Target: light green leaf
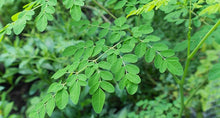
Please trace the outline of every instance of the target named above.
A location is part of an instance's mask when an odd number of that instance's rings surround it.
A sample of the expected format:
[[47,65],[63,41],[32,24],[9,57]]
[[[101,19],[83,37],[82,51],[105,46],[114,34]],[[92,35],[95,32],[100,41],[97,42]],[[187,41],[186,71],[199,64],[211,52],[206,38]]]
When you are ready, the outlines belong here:
[[115,11],[117,9],[123,8],[122,7],[126,4],[127,0],[122,0],[118,2],[117,2],[115,6],[114,7]]
[[123,77],[121,81],[119,83],[119,87],[121,90],[124,89],[125,86],[127,85],[128,81],[126,77]]
[[26,20],[24,19],[20,19],[16,21],[15,21],[13,26],[13,30],[16,35],[20,34],[23,30],[26,24]]
[[98,63],[99,67],[103,69],[110,70],[111,66],[111,64],[105,61],[102,61]]
[[162,61],[161,64],[160,68],[159,66],[159,70],[162,74],[163,73],[166,71],[167,67],[167,62],[166,61]]
[[65,69],[61,69],[56,72],[51,78],[57,79],[64,75],[66,73],[66,69],[64,68]]
[[208,75],[208,79],[211,80],[215,80],[220,78],[220,63],[216,63],[218,64],[214,64],[212,68],[210,70]]
[[135,84],[139,84],[141,81],[140,77],[137,75],[129,73],[128,72],[125,76],[126,79]]
[[155,57],[154,64],[156,68],[160,68],[161,66],[162,61],[162,57],[160,55],[156,55]]
[[74,0],[74,5],[84,6],[84,4],[83,0]]
[[46,109],[48,116],[49,114],[50,118],[55,108],[55,100],[56,99],[53,98],[49,99],[49,101],[47,101],[46,105]]
[[109,93],[113,93],[115,90],[114,86],[110,83],[106,81],[101,81],[100,85],[102,89],[108,92]]
[[88,83],[89,87],[91,87],[99,81],[100,77],[100,73],[96,73],[98,72],[94,73],[91,77],[90,79],[89,77]]
[[121,68],[116,74],[115,72],[115,80],[117,81],[121,80],[122,76],[123,78],[125,74],[125,68]]
[[147,62],[149,63],[152,62],[155,56],[155,52],[156,53],[154,48],[150,48],[146,51],[145,56],[146,63]]
[[64,109],[65,108],[67,104],[69,99],[69,95],[67,91],[64,89],[60,91],[56,94],[55,98],[57,107],[60,109]]
[[85,74],[89,79],[91,75],[95,72],[95,68],[91,67],[89,67],[85,69]]
[[112,80],[113,78],[113,76],[111,72],[107,71],[101,71],[100,74],[102,79],[107,80]]
[[51,14],[53,14],[55,12],[55,8],[52,6],[48,6],[45,8],[45,12]]
[[173,58],[171,57],[166,59],[167,65],[168,70],[172,73],[176,75],[182,75],[183,73],[183,68],[179,61],[177,60],[175,59],[177,58]]
[[93,85],[90,89],[89,92],[90,95],[92,95],[98,90],[100,83],[101,82],[98,82],[94,84]]
[[116,73],[121,69],[122,65],[122,63],[123,63],[121,59],[117,59],[117,61],[116,62],[112,64],[111,68],[111,72]]
[[54,6],[57,4],[57,0],[50,0],[46,2],[49,4],[47,5]]
[[138,74],[140,71],[140,70],[136,65],[132,64],[127,64],[125,67],[126,70],[130,73],[134,74]]
[[46,111],[45,106],[42,106],[39,113],[39,118],[44,118],[46,113]]
[[93,108],[96,113],[100,113],[102,110],[104,105],[105,99],[105,94],[101,88],[99,88],[92,97],[92,104]]
[[115,43],[119,41],[121,37],[121,35],[117,33],[113,33],[110,38],[110,42],[113,43]]
[[76,5],[73,5],[73,7],[71,7],[70,12],[71,16],[75,21],[79,21],[81,18],[81,13],[82,15],[80,6]]
[[161,51],[160,54],[165,57],[170,57],[175,55],[174,51],[169,49],[170,50]]
[[9,103],[3,108],[4,112],[3,110],[4,116],[5,117],[7,117],[11,111],[13,107],[14,102],[13,104],[13,102]]
[[70,88],[69,93],[70,91],[70,98],[74,104],[77,104],[78,103],[80,94],[81,88],[78,82],[77,82]]
[[138,59],[136,55],[132,54],[126,54],[124,55],[123,56],[123,60],[126,62],[134,63],[137,62]]
[[158,44],[154,44],[153,47],[155,50],[161,51],[168,50],[168,49],[167,45],[166,45],[162,43],[156,43]]
[[95,46],[92,56],[93,57],[100,53],[102,50],[103,46]]
[[146,37],[143,41],[144,42],[152,42],[150,41],[155,42],[160,40],[160,38],[154,35],[150,35]]
[[63,2],[64,6],[68,9],[72,7],[75,0],[63,0]]
[[61,83],[53,82],[55,83],[52,83],[48,89],[47,93],[54,92],[55,93],[60,90],[64,87]]
[[63,56],[70,56],[74,55],[77,49],[75,46],[70,46],[66,48],[65,48],[63,52]]
[[120,27],[125,23],[127,19],[124,17],[119,17],[121,18],[117,18],[114,22],[116,26],[120,26]]
[[129,82],[126,86],[127,92],[131,95],[135,94],[138,89],[138,85],[136,84],[131,83]]
[[47,17],[43,14],[39,14],[36,19],[38,19],[36,21],[36,25],[37,29],[41,32],[45,30],[47,26],[48,22],[47,21]]
[[141,42],[136,46],[136,47],[134,51],[135,52],[135,56],[136,55],[140,58],[141,57],[145,54],[146,50],[146,44]]

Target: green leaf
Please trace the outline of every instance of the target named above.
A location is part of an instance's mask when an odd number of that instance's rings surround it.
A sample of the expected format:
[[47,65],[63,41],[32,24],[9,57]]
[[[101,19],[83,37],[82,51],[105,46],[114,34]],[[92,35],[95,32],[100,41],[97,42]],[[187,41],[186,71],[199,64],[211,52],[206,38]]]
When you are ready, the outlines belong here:
[[6,118],[8,116],[11,111],[13,107],[14,102],[13,104],[13,102],[9,103],[3,108],[4,112],[3,110],[4,116]]
[[120,26],[120,27],[125,23],[127,19],[124,17],[119,17],[121,18],[117,18],[114,22],[116,26]]
[[100,85],[102,89],[108,92],[109,93],[113,93],[115,90],[114,86],[110,83],[106,81],[101,81]]
[[150,48],[146,51],[145,56],[145,61],[149,63],[152,62],[155,56],[155,52],[156,53],[154,48]]
[[162,74],[163,73],[166,71],[167,67],[167,62],[163,60],[161,63],[161,67],[160,65],[159,70]]
[[63,0],[63,2],[64,6],[68,9],[72,7],[75,0]]
[[92,56],[93,57],[100,53],[101,52],[103,47],[101,46],[95,46]]
[[24,19],[20,19],[16,21],[15,21],[13,26],[13,30],[16,35],[20,34],[23,30],[26,24],[26,20]]
[[45,12],[51,14],[53,14],[55,12],[55,8],[52,6],[48,6],[45,8]]
[[105,94],[101,88],[99,88],[92,97],[92,104],[93,108],[96,113],[101,113],[102,110],[104,105],[105,99]]
[[86,48],[83,55],[83,59],[87,59],[91,57],[93,53],[94,47],[90,47]]
[[91,77],[90,79],[89,77],[88,83],[89,87],[93,86],[95,84],[99,81],[100,75],[100,73],[96,73],[98,72],[94,73]]
[[122,65],[122,63],[123,63],[121,59],[117,59],[117,61],[116,62],[112,64],[111,68],[111,72],[116,73],[121,69]]
[[140,77],[137,75],[129,73],[128,72],[125,76],[126,79],[135,84],[139,84],[141,81]]
[[48,5],[55,6],[57,4],[57,0],[49,0],[48,3]]
[[176,75],[182,75],[183,73],[183,68],[179,61],[175,58],[169,57],[171,58],[168,58],[166,59],[167,65],[168,70],[172,73]]
[[161,51],[160,54],[165,57],[170,57],[175,55],[174,51],[172,50],[164,50],[166,51]]
[[74,55],[77,49],[75,46],[70,46],[66,48],[65,48],[63,52],[63,56],[70,56]]
[[39,113],[39,118],[44,118],[46,113],[46,111],[45,106],[42,106]]
[[99,67],[103,69],[110,70],[111,66],[111,64],[105,61],[102,61],[98,63]]
[[38,19],[36,21],[36,25],[37,29],[41,32],[45,30],[47,26],[48,22],[47,21],[47,17],[43,14],[39,14],[36,19]]
[[55,93],[60,90],[64,87],[62,84],[55,82],[53,83],[52,83],[48,89],[47,93],[54,92]]
[[127,0],[122,0],[118,2],[117,3],[114,7],[115,11],[117,9],[123,8],[122,7],[126,4]]
[[60,109],[64,109],[65,108],[67,104],[69,99],[69,95],[67,91],[64,89],[60,91],[56,94],[55,98],[57,107]]
[[115,72],[115,80],[117,81],[121,80],[122,76],[123,78],[125,74],[125,68],[121,68],[116,74]]
[[124,55],[123,56],[123,60],[126,62],[134,63],[137,62],[138,59],[136,55],[132,54],[126,54]]
[[112,80],[113,78],[113,76],[111,72],[107,71],[101,71],[100,74],[101,78],[105,80]]
[[52,99],[49,99],[49,101],[47,101],[46,105],[46,109],[48,116],[49,114],[50,118],[55,108],[55,102],[54,98],[50,98]]
[[89,79],[91,75],[95,72],[95,68],[93,67],[89,67],[85,69],[85,74]]
[[141,42],[136,46],[136,47],[134,51],[135,52],[135,56],[136,55],[140,58],[141,57],[145,54],[146,50],[146,44]]
[[53,75],[51,78],[57,79],[64,75],[66,73],[66,69],[65,68],[63,69],[58,70],[58,71],[54,74]]
[[155,57],[154,64],[156,68],[160,68],[162,61],[163,61],[161,56],[160,55],[156,55]]
[[124,89],[125,86],[127,85],[128,81],[126,77],[123,77],[121,81],[119,83],[119,87],[121,90]]
[[81,88],[78,82],[77,82],[70,88],[69,93],[70,91],[70,98],[74,104],[77,104],[78,103],[80,94]]
[[132,64],[127,64],[125,67],[126,70],[130,73],[134,74],[138,74],[140,71],[140,70],[136,65]]
[[160,40],[160,38],[154,35],[150,35],[146,37],[143,41],[144,42],[152,42],[150,41],[155,42]]
[[118,33],[113,33],[110,38],[110,42],[113,43],[115,43],[119,41],[121,37],[122,36]]
[[126,87],[128,93],[131,95],[135,94],[138,89],[138,85],[137,84],[129,83],[128,83]]
[[74,5],[84,6],[84,4],[83,0],[74,0]]
[[220,63],[216,63],[218,64],[214,64],[212,68],[210,70],[208,75],[208,79],[211,80],[215,80],[220,78]]
[[153,47],[155,50],[161,51],[168,50],[168,49],[167,45],[166,45],[162,43],[156,43],[158,44],[154,44]]
[[81,15],[82,15],[80,6],[76,5],[73,5],[73,7],[71,7],[70,12],[71,16],[75,21],[79,21],[81,19]]
[[89,92],[90,95],[92,95],[98,90],[100,83],[101,82],[97,82],[94,84],[93,85],[90,89]]

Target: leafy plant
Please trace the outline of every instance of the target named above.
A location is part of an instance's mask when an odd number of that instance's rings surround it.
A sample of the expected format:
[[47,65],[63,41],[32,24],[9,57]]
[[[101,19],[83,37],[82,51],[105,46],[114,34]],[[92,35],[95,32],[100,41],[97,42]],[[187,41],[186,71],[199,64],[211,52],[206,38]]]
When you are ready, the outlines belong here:
[[[101,113],[108,93],[114,93],[118,86],[121,90],[126,89],[128,94],[133,95],[138,91],[138,87],[142,80],[139,74],[140,70],[136,63],[143,59],[148,63],[153,63],[155,68],[161,73],[165,73],[167,71],[171,73],[175,82],[179,85],[180,93],[180,99],[181,103],[178,118],[182,117],[186,105],[196,93],[198,89],[190,95],[186,102],[184,100],[184,87],[190,62],[202,45],[216,29],[220,23],[220,20],[215,19],[216,23],[206,34],[201,40],[196,40],[197,43],[192,43],[191,34],[194,23],[197,28],[201,25],[199,18],[206,13],[212,14],[217,13],[219,4],[218,2],[207,2],[207,4],[214,4],[202,10],[198,16],[194,11],[194,7],[199,8],[200,4],[205,2],[195,0],[193,6],[191,0],[170,1],[168,0],[139,1],[133,0],[128,1],[126,0],[119,1],[113,0],[108,0],[104,7],[104,2],[94,0],[90,1],[78,0],[63,0],[62,3],[69,12],[73,21],[71,23],[77,32],[76,37],[82,40],[66,47],[61,55],[67,57],[71,57],[71,64],[62,64],[66,66],[61,69],[58,67],[56,72],[52,76],[51,84],[46,92],[42,92],[43,97],[40,102],[29,108],[27,113],[29,117],[45,117],[46,112],[50,117],[56,107],[61,110],[67,107],[70,98],[73,104],[78,104],[82,90],[88,87],[91,98],[92,107],[96,113]],[[36,0],[24,6],[24,10],[15,14],[11,18],[13,22],[6,25],[0,32],[0,42],[6,35],[10,35],[12,30],[17,35],[21,34],[25,27],[27,22],[31,22],[32,17],[36,16],[35,20],[36,28],[39,32],[46,31],[49,23],[57,20],[53,15],[56,11],[56,7],[60,1],[54,0]],[[168,45],[161,40],[157,35],[153,33],[154,29],[152,26],[152,18],[154,14],[154,8],[163,10],[167,15],[163,18],[169,22],[174,22],[178,25],[184,22],[188,29],[186,45],[187,49],[184,71],[179,58],[175,55],[175,51],[168,48]],[[101,15],[105,22],[101,18],[101,22],[97,22],[95,18],[90,17],[83,12],[83,7],[91,9],[97,9],[90,6],[91,2],[98,6],[113,19],[113,23],[102,14]],[[169,112],[171,104],[159,114],[150,115],[148,110],[144,116],[155,117],[167,117],[162,112]],[[115,11],[122,10],[121,12],[127,14],[127,18],[123,15],[118,18],[106,8],[111,8]],[[2,59],[9,67],[17,58],[8,59],[9,56],[5,55]],[[212,70],[218,69],[218,65],[214,66],[208,77],[215,80],[219,74],[212,74]],[[134,20],[136,18],[129,18],[133,15],[141,15],[142,14],[141,18],[148,20]],[[165,114],[170,117],[177,115],[173,112]],[[30,60],[20,62],[19,67],[24,65]],[[154,106],[155,101],[151,101],[149,106]],[[46,57],[47,51],[42,48],[43,51]],[[60,60],[48,58],[48,60],[58,61]],[[157,101],[162,105],[166,103]],[[150,109],[153,111],[157,111],[157,109]],[[137,10],[135,6],[140,6]],[[14,49],[13,53],[17,52]],[[26,70],[31,71],[31,68]],[[180,80],[178,76],[182,77]],[[171,7],[173,9],[167,9]],[[183,18],[190,17],[187,19]],[[133,22],[138,22],[133,24]],[[184,48],[179,50],[184,50]],[[38,66],[42,64],[37,64]],[[49,69],[54,70],[54,68]]]

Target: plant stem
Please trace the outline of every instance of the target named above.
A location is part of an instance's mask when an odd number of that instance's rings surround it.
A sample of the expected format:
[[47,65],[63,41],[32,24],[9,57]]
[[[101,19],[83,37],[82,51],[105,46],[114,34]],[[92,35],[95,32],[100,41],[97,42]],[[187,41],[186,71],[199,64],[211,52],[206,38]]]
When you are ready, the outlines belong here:
[[217,21],[217,22],[209,31],[199,43],[197,46],[189,56],[188,58],[191,59],[196,53],[199,49],[200,47],[212,33],[220,24],[220,20]]
[[[177,117],[181,118],[182,114],[184,110],[185,105],[184,104],[184,100],[183,87],[187,73],[190,62],[190,61],[197,52],[202,44],[205,42],[208,37],[209,36],[210,36],[215,29],[220,25],[220,20],[217,21],[217,22],[209,31],[199,43],[195,49],[193,51],[187,58],[185,66],[183,75],[181,79],[181,81],[179,85],[180,89],[181,104],[181,108],[179,114],[179,116]],[[192,95],[193,97],[196,92],[195,90],[195,93]],[[186,103],[188,102],[187,100]]]
[[118,18],[116,17],[108,10],[103,6],[96,1],[97,0],[92,0],[92,1],[106,12],[113,18],[116,19]]

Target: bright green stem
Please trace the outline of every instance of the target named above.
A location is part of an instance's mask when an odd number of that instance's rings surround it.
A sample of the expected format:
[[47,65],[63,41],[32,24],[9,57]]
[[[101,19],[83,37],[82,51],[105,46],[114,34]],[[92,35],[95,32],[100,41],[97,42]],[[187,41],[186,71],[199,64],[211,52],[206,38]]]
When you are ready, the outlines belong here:
[[[184,102],[183,86],[184,84],[188,69],[190,62],[190,61],[197,52],[201,46],[212,33],[220,24],[220,20],[217,21],[217,22],[209,31],[199,43],[195,49],[193,51],[187,58],[185,66],[184,73],[182,77],[181,81],[179,85],[180,89],[181,104],[181,108],[179,114],[179,118],[181,118],[183,112],[185,107]],[[196,90],[191,96],[193,97],[196,92]],[[190,99],[185,102],[188,103],[191,98]]]
[[92,0],[92,1],[106,12],[113,18],[116,19],[118,18],[116,17],[108,10],[103,6],[96,1],[97,0]]
[[193,57],[199,49],[201,46],[212,33],[218,26],[219,24],[220,26],[220,20],[218,20],[218,21],[209,31],[204,37],[193,51],[189,56],[188,58],[190,59],[193,58]]

